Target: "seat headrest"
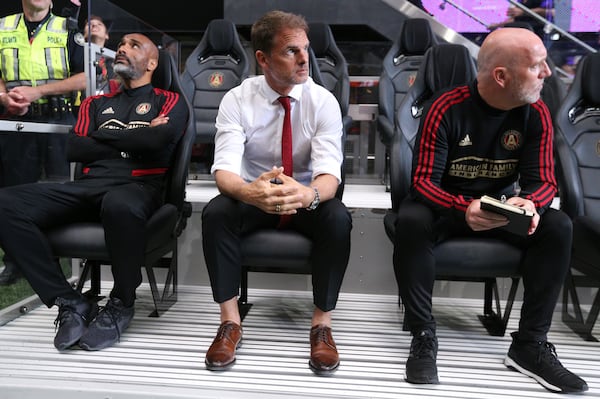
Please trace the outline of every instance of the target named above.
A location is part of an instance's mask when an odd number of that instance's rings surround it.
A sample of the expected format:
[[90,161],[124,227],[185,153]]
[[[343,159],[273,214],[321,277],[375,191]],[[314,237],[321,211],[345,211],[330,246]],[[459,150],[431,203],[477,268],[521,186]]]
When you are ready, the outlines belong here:
[[324,23],[309,23],[310,41],[310,45],[314,52],[317,57],[327,53],[332,43],[330,42],[332,34],[330,27]]
[[468,83],[475,79],[476,75],[476,70],[475,63],[468,50],[465,46],[458,44],[440,44],[429,49],[426,54],[424,77],[427,87],[434,93],[442,89],[459,84]]
[[172,77],[171,60],[172,62],[171,55],[165,50],[160,48],[159,53],[158,65],[153,73],[152,78],[152,85],[157,88],[168,90],[171,88],[173,76]]
[[236,33],[234,24],[227,20],[221,19],[217,19],[211,21],[207,27],[207,33],[206,31],[209,46],[215,53],[224,53],[230,50],[234,47],[234,42]]
[[406,55],[421,55],[425,53],[428,48],[438,43],[437,40],[428,21],[421,18],[415,18],[413,19],[407,19],[404,23],[401,30],[399,41],[400,44],[399,53]]
[[582,95],[587,105],[598,107],[600,106],[600,53],[592,53],[587,56],[581,72],[582,74],[581,80],[582,84]]

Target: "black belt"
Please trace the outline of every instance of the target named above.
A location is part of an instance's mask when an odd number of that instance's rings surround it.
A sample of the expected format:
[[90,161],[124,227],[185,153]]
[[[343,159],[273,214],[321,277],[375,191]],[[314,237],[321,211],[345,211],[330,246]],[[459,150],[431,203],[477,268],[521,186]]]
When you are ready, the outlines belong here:
[[59,119],[68,114],[73,114],[73,110],[71,99],[63,96],[47,96],[31,104],[27,113],[24,117],[34,119]]

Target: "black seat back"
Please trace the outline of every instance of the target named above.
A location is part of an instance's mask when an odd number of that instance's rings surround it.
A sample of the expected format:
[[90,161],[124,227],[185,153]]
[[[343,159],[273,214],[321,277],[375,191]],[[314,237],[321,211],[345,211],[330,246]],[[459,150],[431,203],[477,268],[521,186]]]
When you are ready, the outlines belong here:
[[558,68],[554,62],[549,58],[547,58],[547,63],[552,73],[552,75],[545,80],[541,93],[541,98],[547,106],[553,119],[555,118],[559,111],[558,111],[567,93],[567,85],[560,77],[559,72],[557,72]]
[[[342,144],[342,150],[344,150],[346,139],[352,123],[352,118],[348,115],[350,96],[350,83],[347,63],[345,57],[337,45],[329,24],[318,22],[309,23],[309,31],[308,35],[310,43],[309,56],[309,66],[312,79],[318,84],[326,88],[335,96],[339,103],[342,116],[343,131]],[[342,180],[335,197],[342,198],[345,185],[345,169],[343,161],[342,166]]]
[[600,53],[593,53],[588,55],[579,62],[578,69],[572,84],[555,118],[555,148],[557,155],[557,176],[560,189],[561,208],[573,218],[584,215],[600,221],[600,65]]
[[193,144],[196,136],[193,109],[180,78],[178,68],[174,59],[168,51],[161,49],[159,52],[159,65],[163,65],[154,71],[152,78],[152,86],[179,93],[187,105],[189,115],[186,129],[175,150],[173,157],[173,162],[170,168],[168,178],[165,195],[165,202],[175,205],[182,212],[185,204],[185,188],[187,183],[189,167],[192,151]]
[[413,148],[425,102],[429,100],[435,92],[448,87],[464,83],[470,83],[476,76],[476,67],[475,62],[465,46],[457,44],[439,44],[427,50],[414,82],[402,101],[397,111],[396,118],[397,128],[390,153],[390,177],[392,208],[396,210],[402,200],[408,193],[411,179],[412,157]]
[[[600,53],[592,53],[580,60],[573,82],[555,118],[555,143],[557,179],[559,184],[560,206],[573,220],[572,247],[570,269],[566,276],[563,290],[562,321],[583,338],[590,341],[599,340],[592,335],[600,310],[600,290],[597,289],[590,301],[581,301],[578,296],[584,292],[586,296],[600,285],[600,196],[600,73]],[[571,273],[573,268],[579,273]],[[591,303],[591,307],[586,306]]]
[[378,126],[382,143],[390,144],[394,131],[395,117],[396,111],[405,95],[414,82],[425,53],[428,49],[438,43],[429,23],[426,19],[418,18],[405,20],[402,26],[400,34],[384,57],[382,64],[382,72],[379,79]]
[[216,131],[215,121],[221,99],[227,91],[236,86],[249,75],[250,67],[250,62],[246,52],[241,42],[235,26],[232,22],[224,19],[215,19],[209,23],[205,32],[197,46],[190,54],[186,60],[184,70],[181,77],[184,92],[191,102],[196,126],[196,142],[213,144]]
[[343,117],[348,115],[350,96],[350,83],[347,63],[345,57],[337,45],[329,24],[318,22],[309,23],[309,32],[308,34],[311,48],[314,53],[320,75],[320,82],[317,82],[333,93],[340,105]]

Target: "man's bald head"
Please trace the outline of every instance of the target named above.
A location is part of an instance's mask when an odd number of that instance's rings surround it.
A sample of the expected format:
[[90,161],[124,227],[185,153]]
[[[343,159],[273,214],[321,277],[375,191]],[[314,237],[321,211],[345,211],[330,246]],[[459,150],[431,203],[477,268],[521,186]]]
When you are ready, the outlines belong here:
[[537,35],[528,29],[520,28],[501,28],[489,34],[482,44],[478,56],[478,72],[477,76],[478,90],[482,98],[490,105],[500,109],[510,109],[524,104],[537,102],[545,79],[552,74],[546,62],[547,52],[543,43]]
[[482,44],[478,54],[477,65],[479,74],[489,74],[496,66],[514,67],[519,60],[536,46],[543,47],[545,46],[538,36],[530,30],[522,28],[501,28],[490,33],[486,38]]
[[118,46],[113,69],[115,73],[119,76],[126,86],[137,87],[151,82],[152,73],[158,66],[159,51],[156,45],[145,35],[138,33],[131,33],[123,36]]
[[159,53],[158,47],[146,36],[140,33],[132,33],[124,35],[123,40],[128,40],[137,41],[142,47],[148,58],[158,61]]

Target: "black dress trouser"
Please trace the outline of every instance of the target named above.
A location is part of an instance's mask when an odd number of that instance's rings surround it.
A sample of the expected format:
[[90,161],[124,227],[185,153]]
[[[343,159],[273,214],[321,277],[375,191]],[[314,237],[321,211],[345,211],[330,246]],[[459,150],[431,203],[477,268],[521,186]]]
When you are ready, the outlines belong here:
[[85,178],[74,182],[60,183],[37,183],[14,186],[0,189],[0,245],[21,271],[45,305],[51,307],[57,297],[72,298],[78,295],[66,279],[49,246],[44,231],[55,226],[76,222],[101,222],[104,228],[106,243],[111,258],[114,286],[110,295],[122,300],[127,307],[133,305],[135,298],[135,290],[142,282],[141,271],[145,255],[145,226],[148,219],[161,204],[161,189],[154,184],[99,178]]
[[[531,236],[525,238],[497,229],[481,232],[474,232],[469,228],[464,219],[438,218],[430,208],[423,204],[406,198],[400,206],[396,222],[393,260],[395,273],[401,298],[406,311],[405,320],[410,331],[414,334],[424,329],[435,331],[435,322],[432,312],[432,294],[435,277],[435,259],[433,249],[436,243],[449,238],[458,236],[493,237],[504,240],[522,249],[524,253],[520,267],[524,286],[524,294],[518,333],[520,340],[545,341],[551,323],[553,312],[569,266],[572,237],[572,223],[564,212],[549,208],[542,216],[536,232]],[[485,267],[484,259],[481,267]]]
[[[253,206],[235,200],[223,195],[218,195],[204,207],[202,214],[203,247],[214,299],[217,303],[221,303],[238,295],[241,277],[241,239],[245,235],[262,228],[276,228],[280,219],[279,215],[268,214]],[[315,306],[324,311],[329,311],[335,308],[350,254],[350,234],[352,227],[352,217],[340,199],[334,198],[320,204],[315,211],[299,210],[286,227],[299,232],[313,241],[312,268],[313,299]]]

